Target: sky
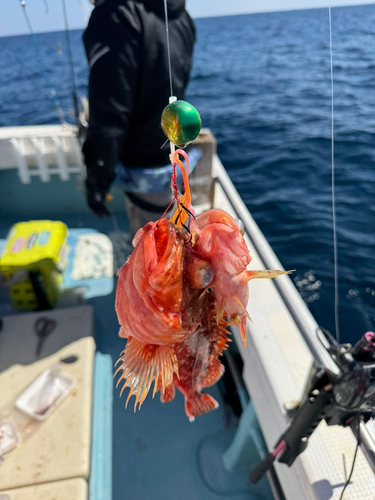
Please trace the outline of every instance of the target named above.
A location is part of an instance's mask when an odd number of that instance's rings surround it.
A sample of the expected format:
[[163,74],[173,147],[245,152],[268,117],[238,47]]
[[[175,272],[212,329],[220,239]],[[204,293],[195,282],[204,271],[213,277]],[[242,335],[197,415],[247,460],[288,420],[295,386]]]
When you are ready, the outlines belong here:
[[[323,7],[327,7],[329,0],[201,0],[186,0],[187,7],[191,15],[195,18],[249,13],[297,9]],[[62,6],[62,0],[26,0],[26,9],[34,32],[42,32],[55,31],[64,29]],[[0,0],[0,36],[8,36],[29,33],[19,0]],[[92,6],[89,0],[65,0],[67,8],[69,25],[70,29],[82,28],[86,26]],[[332,6],[353,5],[369,3],[375,3],[375,0],[331,0]]]

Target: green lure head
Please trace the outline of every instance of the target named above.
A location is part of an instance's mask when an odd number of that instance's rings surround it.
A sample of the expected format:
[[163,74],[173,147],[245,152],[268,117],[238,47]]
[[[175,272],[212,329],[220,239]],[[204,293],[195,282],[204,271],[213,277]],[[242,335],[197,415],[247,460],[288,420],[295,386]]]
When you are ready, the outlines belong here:
[[201,128],[201,119],[199,113],[192,105],[185,101],[181,100],[177,100],[170,103],[163,111],[161,119],[161,126],[166,136],[172,143],[181,148],[185,147],[197,137]]

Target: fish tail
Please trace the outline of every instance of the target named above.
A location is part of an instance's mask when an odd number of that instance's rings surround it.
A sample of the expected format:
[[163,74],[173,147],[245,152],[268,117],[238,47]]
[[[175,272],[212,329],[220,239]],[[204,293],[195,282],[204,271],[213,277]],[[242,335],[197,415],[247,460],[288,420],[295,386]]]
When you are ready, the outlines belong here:
[[185,403],[185,407],[186,415],[190,418],[195,417],[208,412],[215,409],[219,406],[216,400],[211,396],[205,393],[195,393],[190,397],[186,398]]
[[123,379],[124,383],[120,395],[126,387],[131,388],[126,402],[126,406],[131,396],[135,395],[135,411],[137,406],[141,407],[151,387],[153,379],[156,388],[161,385],[163,393],[173,380],[173,373],[178,374],[178,367],[176,355],[173,348],[167,345],[163,346],[159,345],[145,344],[132,337],[129,338],[125,348],[116,364],[121,363],[116,371],[115,376],[119,371],[123,371],[116,385],[118,386]]

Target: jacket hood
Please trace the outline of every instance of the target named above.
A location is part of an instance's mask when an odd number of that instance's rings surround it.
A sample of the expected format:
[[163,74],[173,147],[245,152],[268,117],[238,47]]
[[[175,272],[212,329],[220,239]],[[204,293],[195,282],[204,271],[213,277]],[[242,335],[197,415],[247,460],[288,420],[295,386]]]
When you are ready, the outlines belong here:
[[[167,0],[168,18],[174,18],[179,17],[185,8],[185,0]],[[159,16],[164,16],[164,0],[137,0],[141,3],[143,3],[145,7],[149,10],[155,12]]]

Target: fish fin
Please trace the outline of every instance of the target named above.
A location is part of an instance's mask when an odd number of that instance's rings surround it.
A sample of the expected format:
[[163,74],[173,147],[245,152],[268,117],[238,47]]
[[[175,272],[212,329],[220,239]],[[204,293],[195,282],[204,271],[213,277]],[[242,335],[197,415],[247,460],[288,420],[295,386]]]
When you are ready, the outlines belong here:
[[204,387],[209,387],[213,385],[220,379],[223,374],[225,369],[224,367],[217,358],[213,358],[208,368],[205,373],[203,378],[201,382],[201,386]]
[[211,355],[215,358],[219,358],[222,354],[222,352],[228,348],[228,343],[233,341],[229,337],[231,333],[224,328],[220,326],[216,331],[213,336],[210,347],[211,351]]
[[243,343],[243,346],[246,347],[246,336],[247,330],[246,317],[244,316],[242,316],[241,321],[239,325],[239,329]]
[[127,386],[130,390],[126,403],[126,407],[131,396],[135,396],[135,411],[138,403],[140,409],[151,387],[152,382],[154,379],[154,396],[160,382],[163,393],[173,380],[173,373],[178,374],[178,369],[177,358],[173,348],[167,345],[163,346],[159,345],[145,344],[130,336],[125,348],[116,364],[122,363],[117,369],[115,375],[122,370],[122,373],[117,382],[116,388],[123,379],[124,383],[120,393],[120,397]]
[[217,321],[217,325],[219,325],[222,321],[225,314],[224,306],[222,302],[221,301],[218,305],[217,310],[217,315],[216,317]]
[[195,417],[208,412],[217,408],[219,405],[215,399],[211,396],[205,393],[195,393],[190,397],[186,398],[185,403],[185,409],[186,415],[190,418]]
[[279,270],[251,270],[249,271],[245,271],[245,280],[248,281],[252,279],[267,278],[274,278],[281,275],[290,274],[296,270],[283,271]]
[[247,311],[245,306],[242,303],[236,294],[232,297],[235,302],[240,306],[243,311],[244,315],[252,322],[252,321]]
[[165,388],[164,392],[165,393],[161,392],[161,396],[160,398],[162,403],[166,403],[171,401],[174,399],[175,395],[175,388],[173,384],[171,384]]
[[121,325],[118,336],[122,338],[127,338],[128,336],[125,331],[124,327],[122,326]]

